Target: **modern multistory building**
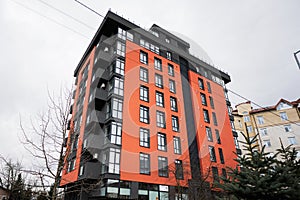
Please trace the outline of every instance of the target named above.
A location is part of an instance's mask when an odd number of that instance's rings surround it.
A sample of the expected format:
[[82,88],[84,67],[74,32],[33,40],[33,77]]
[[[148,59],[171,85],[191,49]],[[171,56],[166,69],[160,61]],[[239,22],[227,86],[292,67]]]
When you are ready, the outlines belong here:
[[66,151],[65,164],[60,185],[66,189],[66,199],[99,199],[103,198],[136,199],[186,199],[190,193],[190,199],[197,199],[196,192],[189,193],[190,189],[198,186],[201,179],[210,184],[220,176],[226,176],[226,167],[236,167],[234,161],[236,148],[235,144],[237,133],[232,131],[233,117],[229,112],[230,104],[225,86],[231,80],[229,75],[205,62],[193,56],[189,52],[190,44],[158,26],[154,24],[149,31],[142,28],[109,11],[103,21],[80,61],[74,73],[76,87],[74,91],[69,134]]
[[[300,157],[300,99],[293,101],[289,101],[284,99],[280,99],[276,105],[254,109],[253,108],[250,101],[244,102],[236,105],[236,109],[232,112],[234,116],[236,130],[240,135],[242,131],[245,135],[248,131],[250,137],[258,136],[257,144],[260,149],[265,145],[265,151],[273,155],[276,153],[276,150],[281,148],[281,142],[286,148],[289,144],[294,146],[298,152],[298,157]],[[239,140],[242,141],[243,137],[239,135]]]

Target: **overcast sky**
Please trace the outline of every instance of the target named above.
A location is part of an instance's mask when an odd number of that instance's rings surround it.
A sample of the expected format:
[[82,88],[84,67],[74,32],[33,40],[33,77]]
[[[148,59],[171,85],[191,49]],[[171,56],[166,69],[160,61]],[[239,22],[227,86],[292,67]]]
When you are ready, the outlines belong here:
[[[143,27],[148,28],[154,23],[168,30],[182,34],[191,39],[205,50],[215,65],[230,74],[232,82],[228,84],[228,88],[263,106],[274,105],[281,97],[290,100],[299,99],[300,73],[292,54],[300,49],[300,0],[252,0],[244,1],[236,0],[218,1],[214,0],[176,1],[114,1],[83,0],[83,2],[104,16],[109,9]],[[103,18],[96,15],[72,0],[48,0],[46,5],[46,0],[0,0],[0,7],[0,49],[1,53],[0,66],[1,81],[0,88],[1,93],[0,104],[0,130],[1,134],[0,147],[0,154],[19,159],[26,163],[25,153],[18,140],[18,134],[20,134],[19,117],[28,118],[46,109],[48,87],[51,92],[57,90],[62,86],[70,86],[74,83],[73,72]],[[232,105],[245,101],[230,94]],[[65,16],[57,10],[63,11],[74,18]]]

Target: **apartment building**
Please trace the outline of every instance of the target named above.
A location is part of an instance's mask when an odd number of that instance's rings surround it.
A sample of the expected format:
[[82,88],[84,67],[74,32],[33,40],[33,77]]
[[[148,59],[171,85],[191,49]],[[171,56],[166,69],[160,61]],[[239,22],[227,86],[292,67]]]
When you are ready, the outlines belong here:
[[229,111],[230,106],[225,85],[230,82],[230,76],[222,71],[189,54],[190,44],[160,27],[154,24],[149,30],[145,30],[125,19],[109,11],[89,45],[74,72],[76,86],[73,97],[74,101],[72,108],[64,168],[60,185],[66,189],[65,199],[162,199],[197,199],[191,189],[196,187],[201,178],[205,176],[205,182],[210,183],[222,176],[226,176],[226,167],[236,167],[234,162],[236,147],[235,143],[237,135],[232,129],[233,125],[233,117]]
[[[300,114],[299,110],[300,106],[300,99],[293,101],[289,101],[284,99],[280,99],[275,105],[256,109],[253,109],[250,101],[238,104],[233,112],[235,124],[236,129],[238,133],[242,132],[244,133],[248,132],[250,137],[252,137],[258,134],[258,143],[259,147],[265,146],[265,151],[273,155],[281,146],[281,142],[285,147],[289,145],[293,145],[299,153],[298,154],[298,158],[300,155]],[[239,139],[242,140],[242,136],[239,136]]]

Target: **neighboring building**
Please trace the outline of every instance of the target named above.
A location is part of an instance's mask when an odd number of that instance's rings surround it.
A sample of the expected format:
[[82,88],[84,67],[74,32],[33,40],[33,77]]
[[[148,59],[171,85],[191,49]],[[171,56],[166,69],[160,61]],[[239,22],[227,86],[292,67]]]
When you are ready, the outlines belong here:
[[233,116],[228,114],[230,104],[225,86],[230,80],[229,75],[189,54],[190,44],[156,25],[152,26],[149,32],[109,11],[103,21],[79,63],[74,74],[76,78],[74,96],[74,102],[71,111],[70,129],[65,160],[65,165],[61,179],[61,186],[66,188],[66,199],[99,199],[104,198],[149,199],[179,199],[179,188],[184,188],[182,200],[187,198],[188,190],[199,183],[200,177],[208,177],[204,180],[210,183],[219,176],[226,175],[226,166],[235,167],[235,147],[234,138],[238,135],[230,129],[233,124]]
[[8,200],[9,198],[9,191],[3,187],[1,185],[0,188],[0,200]]
[[[265,151],[270,153],[273,156],[277,149],[281,147],[280,139],[285,147],[289,145],[293,145],[298,152],[298,157],[300,157],[300,99],[293,101],[288,101],[284,99],[280,99],[276,105],[262,108],[254,109],[251,107],[251,103],[250,101],[236,105],[236,110],[233,111],[234,118],[235,122],[235,127],[239,134],[241,132],[245,133],[248,131],[250,138],[258,134],[258,143],[260,150],[265,144]],[[239,139],[242,140],[242,136],[239,136]]]

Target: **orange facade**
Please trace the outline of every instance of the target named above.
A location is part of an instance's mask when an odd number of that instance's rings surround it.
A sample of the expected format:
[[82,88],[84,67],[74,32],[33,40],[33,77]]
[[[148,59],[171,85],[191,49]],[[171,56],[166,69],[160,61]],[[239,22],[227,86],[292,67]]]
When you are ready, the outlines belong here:
[[[190,164],[185,120],[183,102],[183,96],[181,86],[181,79],[179,65],[133,43],[127,40],[126,45],[125,78],[124,83],[123,123],[121,161],[120,168],[120,179],[122,180],[171,185],[177,185],[175,175],[172,171],[176,168],[174,164],[175,159],[182,160],[184,170],[184,180],[180,181],[182,185],[187,185],[187,180],[190,179]],[[140,174],[139,153],[145,153],[150,154],[150,175]],[[163,156],[168,158],[169,170],[169,177],[160,177],[158,174],[158,156]],[[150,129],[150,148],[140,146],[139,137],[139,131],[140,127]],[[158,150],[157,132],[166,134],[167,147],[167,151],[162,151]],[[140,122],[140,105],[145,106],[149,108],[150,122],[146,123]],[[156,111],[161,111],[165,113],[165,120],[166,124],[164,129],[156,126]],[[182,151],[181,155],[174,154],[173,145],[173,136],[181,137],[181,147]],[[149,88],[149,102],[140,100],[139,96],[140,94],[139,89],[141,85]],[[164,107],[156,106],[155,91],[163,93],[164,97]],[[148,71],[148,82],[144,82],[139,79],[140,67],[145,67]],[[174,132],[172,129],[171,116],[176,116],[179,120],[179,132]],[[163,78],[163,88],[155,87],[155,74],[160,74]],[[170,104],[170,97],[176,97],[177,101],[178,111],[171,111]],[[148,54],[148,64],[144,64],[140,62],[140,50]],[[154,56],[162,61],[162,72],[154,68]],[[176,85],[176,94],[169,92],[169,79],[175,81]],[[168,63],[174,66],[175,75],[171,77],[168,73]]]
[[[196,136],[198,145],[198,149],[202,176],[206,177],[208,174],[208,181],[211,182],[213,177],[212,174],[211,167],[217,167],[219,175],[221,175],[221,168],[226,169],[226,167],[230,167],[234,168],[236,166],[236,162],[233,159],[237,157],[234,153],[235,149],[230,121],[224,93],[224,88],[220,85],[190,70],[188,75],[189,75],[193,105],[196,131]],[[214,147],[215,153],[216,161],[211,161],[209,147]],[[203,110],[207,110],[209,115],[209,123],[204,120]],[[210,127],[212,135],[211,133],[212,138],[208,140],[208,136],[206,132],[206,127]],[[202,94],[206,97],[207,105],[203,105],[200,94]],[[222,149],[224,162],[221,164],[221,159],[219,153],[219,149]],[[217,125],[214,124],[212,115],[213,111],[215,113],[217,120]],[[202,79],[204,88],[202,90],[199,86],[199,79]],[[220,137],[219,142],[215,132],[218,131]],[[212,97],[214,106],[211,106],[210,99]],[[211,90],[210,93],[207,85],[209,82]]]

